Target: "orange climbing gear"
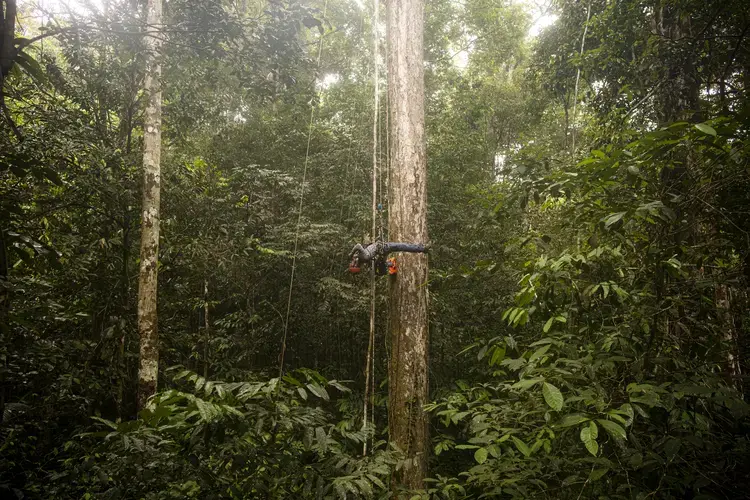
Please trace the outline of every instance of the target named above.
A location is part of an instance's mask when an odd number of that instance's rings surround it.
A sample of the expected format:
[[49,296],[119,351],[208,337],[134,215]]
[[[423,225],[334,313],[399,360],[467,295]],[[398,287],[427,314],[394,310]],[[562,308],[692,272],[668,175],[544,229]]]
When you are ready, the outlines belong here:
[[398,269],[396,259],[394,257],[387,259],[387,263],[388,273],[389,275],[393,275],[397,274]]

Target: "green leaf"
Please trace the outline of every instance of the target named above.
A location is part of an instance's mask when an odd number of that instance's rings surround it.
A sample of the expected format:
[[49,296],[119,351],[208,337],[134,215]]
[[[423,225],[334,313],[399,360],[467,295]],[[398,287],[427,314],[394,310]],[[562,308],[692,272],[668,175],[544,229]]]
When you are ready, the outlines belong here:
[[518,389],[523,390],[527,389],[540,382],[542,382],[545,380],[542,378],[535,378],[531,379],[523,379],[516,383],[511,386],[512,389]]
[[367,474],[367,476],[370,480],[371,482],[377,486],[382,489],[386,488],[385,484],[376,476],[373,474]]
[[628,421],[622,416],[618,414],[611,410],[607,412],[607,416],[608,416],[617,422],[621,423],[622,425],[626,426],[628,425]]
[[555,318],[554,317],[550,317],[545,324],[543,328],[543,332],[546,333],[549,331],[553,323]]
[[[478,346],[480,345],[477,343],[475,343],[470,345],[458,353],[457,356],[459,356],[465,353]],[[503,318],[502,317],[503,321],[505,318],[505,314]],[[506,314],[507,316],[507,312],[506,310]]]
[[212,391],[214,387],[214,382],[210,381],[207,381],[205,384],[204,388],[203,388],[206,395],[209,396],[210,396]]
[[332,380],[328,382],[329,385],[334,387],[340,391],[346,393],[351,392],[351,389],[343,385],[336,380]]
[[464,412],[459,412],[454,414],[450,417],[451,423],[452,421],[455,425],[456,424],[465,417],[471,413],[467,411]]
[[613,438],[626,440],[627,438],[626,431],[618,424],[614,422],[607,420],[601,419],[597,419],[597,421]]
[[306,386],[313,394],[322,399],[326,401],[330,400],[329,396],[326,390],[321,386],[314,382],[312,383],[306,384]]
[[531,355],[529,359],[530,362],[542,357],[549,350],[550,346],[550,344],[548,344],[543,346],[538,349],[533,353]]
[[526,363],[525,358],[519,358],[515,359],[509,358],[505,358],[499,365],[507,367],[512,371],[516,371],[523,367]]
[[17,57],[17,63],[39,84],[46,84],[48,80],[46,74],[37,60],[33,58],[28,54],[24,52],[20,52]]
[[589,476],[589,481],[593,481],[592,482],[596,481],[606,474],[609,470],[608,468],[602,468],[598,469],[592,470]]
[[617,222],[622,219],[627,212],[619,212],[617,213],[611,214],[605,218],[603,219],[605,224],[605,227],[609,227],[616,223]]
[[515,436],[511,436],[511,438],[516,446],[516,447],[525,457],[529,457],[531,455],[531,451],[529,447],[521,440]]
[[605,153],[600,150],[592,150],[591,153],[592,155],[597,157],[601,159],[605,159],[606,157]]
[[506,353],[506,349],[503,347],[497,346],[496,345],[492,356],[490,362],[490,366],[493,366],[501,362],[504,357]]
[[210,422],[215,418],[216,414],[213,407],[214,406],[207,402],[196,397],[195,402],[198,410],[202,420],[206,422]]
[[669,460],[673,460],[679,451],[681,445],[681,441],[675,438],[671,438],[665,444],[664,448],[666,455]]
[[359,487],[360,491],[364,494],[365,497],[370,498],[373,496],[373,491],[371,486],[369,482],[364,479],[358,479],[357,478],[356,483]]
[[475,451],[474,455],[474,459],[475,459],[477,463],[482,464],[487,460],[488,456],[488,450],[485,448],[480,448]]
[[484,345],[479,351],[477,355],[477,360],[479,360],[483,359],[489,347],[488,345]]
[[589,426],[582,428],[580,434],[580,438],[586,447],[590,454],[597,456],[599,447],[596,440],[598,436],[598,429],[593,422],[589,422]]
[[93,416],[92,415],[92,420],[94,420],[104,424],[114,430],[117,430],[117,426],[115,423],[105,419],[99,417]]
[[698,123],[700,124],[695,124],[695,128],[707,135],[716,136],[717,134],[716,130],[712,127],[704,123]]
[[556,411],[560,411],[563,406],[564,400],[563,396],[558,388],[551,384],[544,382],[542,390],[545,401],[552,409]]
[[586,415],[575,413],[577,414],[569,414],[564,417],[561,422],[555,426],[562,428],[574,426],[578,424],[590,420]]
[[205,384],[206,383],[206,379],[202,377],[198,377],[195,383],[195,389],[196,391],[200,391]]
[[327,447],[328,441],[327,435],[323,427],[317,427],[315,430],[315,434],[316,440],[318,444],[322,449],[324,453],[327,451]]

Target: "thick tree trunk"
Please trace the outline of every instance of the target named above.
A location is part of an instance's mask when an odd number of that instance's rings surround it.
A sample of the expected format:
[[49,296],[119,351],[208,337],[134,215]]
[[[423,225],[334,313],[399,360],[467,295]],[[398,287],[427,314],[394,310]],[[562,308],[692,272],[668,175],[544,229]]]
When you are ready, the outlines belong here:
[[161,69],[160,54],[161,42],[153,33],[160,28],[162,15],[162,0],[147,0],[147,25],[144,39],[147,50],[146,71],[144,89],[148,99],[144,123],[144,144],[143,167],[144,173],[138,305],[138,325],[140,340],[140,356],[138,398],[138,408],[142,408],[149,397],[155,393],[157,385],[158,367],[157,291],[160,207],[160,164],[161,142]]
[[[391,173],[389,191],[389,236],[392,241],[424,243],[428,240],[426,214],[426,152],[424,120],[423,18],[424,14],[423,0],[388,1],[387,12],[388,42],[388,90],[391,109],[390,136]],[[428,418],[422,407],[428,402],[428,375],[427,258],[425,254],[407,253],[398,255],[399,272],[390,279],[390,327],[392,355],[389,371],[389,425],[391,441],[406,453],[407,462],[394,479],[398,485],[408,488],[422,488],[427,466],[428,440]]]

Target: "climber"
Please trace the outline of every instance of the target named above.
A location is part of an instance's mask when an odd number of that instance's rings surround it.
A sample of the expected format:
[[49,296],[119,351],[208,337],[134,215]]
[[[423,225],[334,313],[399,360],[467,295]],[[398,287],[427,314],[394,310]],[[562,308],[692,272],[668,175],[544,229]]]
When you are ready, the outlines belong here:
[[349,266],[349,271],[353,273],[359,273],[361,265],[374,263],[376,274],[380,275],[391,274],[395,274],[395,260],[387,257],[391,253],[399,252],[416,253],[428,253],[430,245],[396,242],[376,242],[365,246],[359,243],[354,246],[349,255],[351,259]]

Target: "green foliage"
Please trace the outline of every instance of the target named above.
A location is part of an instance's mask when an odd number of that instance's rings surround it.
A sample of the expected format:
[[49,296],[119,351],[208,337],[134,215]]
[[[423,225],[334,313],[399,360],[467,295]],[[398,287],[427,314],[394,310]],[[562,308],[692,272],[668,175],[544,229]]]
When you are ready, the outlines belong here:
[[[689,213],[710,225],[713,214],[693,211],[697,195],[706,206],[721,205],[720,194],[705,187],[724,183],[719,176],[735,177],[745,151],[735,147],[745,136],[743,126],[723,118],[699,127],[680,123],[632,139],[624,147],[597,150],[569,170],[521,183],[527,190],[538,190],[539,202],[532,208],[554,220],[570,220],[561,229],[577,236],[556,242],[554,237],[536,247],[539,255],[525,262],[514,304],[502,316],[509,326],[520,329],[528,347],[511,346],[508,338],[496,337],[483,346],[479,357],[489,361],[486,382],[463,386],[430,408],[445,426],[434,452],[440,456],[448,452],[458,459],[464,441],[491,451],[491,458],[467,466],[461,474],[466,491],[502,493],[510,497],[532,497],[554,489],[563,498],[587,495],[624,495],[635,498],[657,491],[665,499],[693,495],[737,496],[745,485],[738,473],[748,451],[745,429],[750,421],[750,409],[734,385],[726,382],[721,370],[732,348],[721,326],[705,316],[721,318],[713,293],[725,280],[721,274],[707,274],[702,267],[708,262],[737,262],[732,243],[719,241],[713,245],[678,243],[672,238],[686,222],[675,215]],[[663,172],[689,147],[693,156],[693,175],[707,180],[697,185],[699,196],[685,187],[679,192],[661,191]],[[498,364],[483,353],[499,347],[506,358]],[[724,349],[705,349],[707,338]],[[720,483],[706,479],[711,476],[734,478]],[[692,280],[696,274],[702,277],[700,284]]]
[[346,393],[350,390],[334,380],[329,381],[313,371],[301,371],[278,380],[230,383],[207,380],[185,369],[174,376],[184,390],[173,389],[158,393],[140,413],[139,420],[116,422],[94,417],[96,430],[82,434],[64,446],[74,456],[64,460],[63,471],[53,475],[54,485],[49,491],[56,496],[101,495],[105,498],[122,498],[134,496],[141,498],[229,497],[248,498],[256,497],[345,498],[348,493],[364,498],[387,494],[388,473],[396,463],[396,455],[383,449],[383,443],[366,458],[359,457],[365,435],[351,418],[336,420],[336,405],[332,403],[327,390]]

